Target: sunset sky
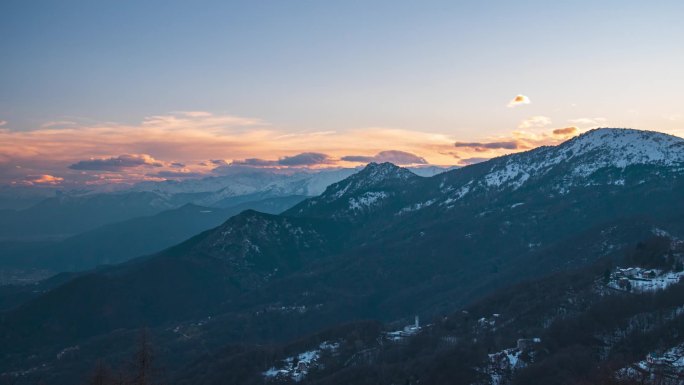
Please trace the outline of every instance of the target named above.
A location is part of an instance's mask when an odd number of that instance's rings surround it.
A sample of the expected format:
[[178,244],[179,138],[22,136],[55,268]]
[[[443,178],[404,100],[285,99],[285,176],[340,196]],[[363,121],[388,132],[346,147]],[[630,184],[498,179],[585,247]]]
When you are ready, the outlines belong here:
[[360,1],[4,1],[0,5],[0,184],[66,186],[210,176],[216,166],[235,164],[259,167],[348,167],[379,160],[404,164],[465,165],[499,155],[556,143],[594,127],[629,127],[684,135],[684,2],[676,1]]

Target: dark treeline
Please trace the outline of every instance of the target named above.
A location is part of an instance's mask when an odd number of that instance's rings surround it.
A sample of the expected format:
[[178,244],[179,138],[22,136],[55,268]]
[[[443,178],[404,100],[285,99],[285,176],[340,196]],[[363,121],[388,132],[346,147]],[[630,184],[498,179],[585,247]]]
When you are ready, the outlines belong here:
[[87,385],[164,385],[166,382],[162,380],[163,375],[160,369],[156,366],[152,344],[148,331],[145,329],[140,332],[138,344],[134,357],[123,367],[115,369],[111,367],[104,361],[99,361],[93,371],[89,376],[86,382]]

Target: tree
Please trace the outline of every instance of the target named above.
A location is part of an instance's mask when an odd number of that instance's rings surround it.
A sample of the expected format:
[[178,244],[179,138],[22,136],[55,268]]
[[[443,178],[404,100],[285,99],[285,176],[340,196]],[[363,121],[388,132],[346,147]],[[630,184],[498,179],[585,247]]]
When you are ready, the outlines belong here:
[[604,272],[603,276],[603,280],[604,284],[608,284],[610,281],[611,271],[608,267]]
[[133,375],[131,382],[132,385],[152,385],[152,363],[153,357],[151,345],[147,329],[143,329],[140,335],[138,349],[135,356]]
[[628,261],[639,266],[649,268],[669,268],[667,258],[671,246],[671,242],[670,238],[654,236],[640,242],[638,242],[634,250],[628,255]]
[[108,385],[112,383],[112,378],[109,368],[100,360],[97,365],[96,368],[88,381],[88,385]]
[[137,349],[130,365],[126,368],[120,368],[114,372],[100,360],[86,383],[89,385],[148,385],[159,384],[158,373],[155,369],[153,359],[153,349],[147,329],[143,329],[140,333]]

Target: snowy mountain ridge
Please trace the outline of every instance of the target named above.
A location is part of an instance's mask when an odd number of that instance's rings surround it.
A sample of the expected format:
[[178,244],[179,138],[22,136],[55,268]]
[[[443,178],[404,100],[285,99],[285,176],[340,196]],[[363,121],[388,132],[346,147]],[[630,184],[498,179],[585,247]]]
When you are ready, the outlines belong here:
[[507,190],[514,191],[526,186],[551,194],[565,195],[575,188],[591,186],[625,186],[645,183],[653,178],[676,177],[684,172],[684,139],[662,133],[629,129],[602,128],[589,131],[558,145],[541,147],[528,151],[499,157],[477,164],[445,172],[434,177],[420,178],[409,170],[389,163],[371,163],[361,171],[337,183],[330,185],[321,195],[303,202],[289,213],[296,215],[339,218],[352,218],[381,210],[397,210],[391,213],[404,215],[438,207],[454,207],[459,201]]
[[[476,165],[482,168],[488,167],[482,175],[457,185],[448,183],[448,179],[454,172],[443,175],[442,192],[449,194],[450,201],[457,200],[474,191],[496,189],[518,189],[530,180],[545,177],[555,178],[556,191],[564,193],[573,186],[595,184],[600,182],[591,179],[594,174],[601,170],[610,169],[616,174],[623,175],[629,166],[645,166],[664,167],[674,172],[681,172],[684,168],[684,139],[678,137],[657,132],[628,129],[602,128],[589,131],[559,145],[542,147],[526,152],[501,157]],[[609,182],[619,186],[625,183],[623,176],[617,176]]]
[[423,179],[407,169],[385,161],[385,163],[370,163],[361,171],[337,183],[331,185],[320,195],[306,201],[292,209],[296,215],[310,214],[314,211],[324,210],[315,214],[317,216],[328,216],[334,218],[348,218],[368,214],[374,209],[382,205],[387,201],[396,196],[396,189],[409,185],[414,181]]
[[347,196],[351,196],[356,194],[378,186],[383,183],[390,181],[406,181],[412,178],[417,178],[417,176],[407,169],[399,167],[391,163],[386,162],[381,164],[375,163],[370,163],[361,171],[353,176],[333,185],[329,186],[321,196],[323,200],[331,200]]
[[[586,176],[599,168],[610,167],[624,168],[631,165],[642,164],[652,164],[664,166],[676,166],[684,163],[684,139],[658,132],[623,129],[615,129],[606,128],[591,130],[556,147],[557,151],[551,151],[548,155],[546,163],[552,165],[577,159],[581,159],[584,167],[576,168],[574,174]],[[587,165],[587,160],[591,161],[593,165]]]

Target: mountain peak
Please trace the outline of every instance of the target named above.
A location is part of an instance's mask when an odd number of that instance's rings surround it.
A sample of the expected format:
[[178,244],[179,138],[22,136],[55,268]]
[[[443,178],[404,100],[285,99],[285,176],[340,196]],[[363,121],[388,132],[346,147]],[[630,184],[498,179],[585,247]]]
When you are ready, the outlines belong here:
[[388,162],[379,163],[371,162],[358,173],[351,177],[357,177],[370,178],[374,180],[395,179],[408,179],[417,176],[405,168],[400,167],[392,163]]
[[622,145],[628,142],[654,142],[661,146],[666,145],[680,143],[684,142],[684,139],[671,135],[662,132],[624,128],[597,128],[588,131],[566,142],[567,143],[575,141],[579,141],[587,143],[592,143],[596,145],[607,145],[615,147]]
[[452,202],[478,190],[487,191],[509,188],[514,190],[532,181],[547,178],[553,190],[565,194],[572,187],[605,184],[620,186],[626,183],[641,183],[646,176],[646,170],[637,175],[634,166],[641,170],[645,167],[658,170],[651,171],[654,175],[664,172],[681,173],[684,169],[684,139],[659,132],[620,128],[600,128],[589,131],[556,146],[547,146],[528,151],[496,158],[476,165],[451,172],[443,177],[449,180],[442,189],[449,194],[448,202]]
[[321,197],[328,197],[328,200],[333,200],[344,196],[348,196],[371,189],[373,189],[389,183],[393,183],[397,181],[406,181],[413,178],[417,178],[417,176],[407,169],[400,167],[388,162],[380,163],[371,162],[359,172],[343,180],[328,187]]
[[629,165],[638,164],[653,164],[672,165],[684,162],[684,139],[674,136],[659,132],[620,128],[598,128],[586,132],[560,145],[556,148],[564,154],[569,155],[569,159],[590,155],[593,160],[623,168]]
[[409,181],[421,179],[409,170],[395,165],[389,162],[379,163],[372,162],[360,171],[345,179],[329,186],[322,195],[305,201],[288,211],[295,215],[311,215],[315,212],[335,218],[349,212],[356,214],[361,213],[366,213],[373,208],[381,206],[399,190],[403,188]]

